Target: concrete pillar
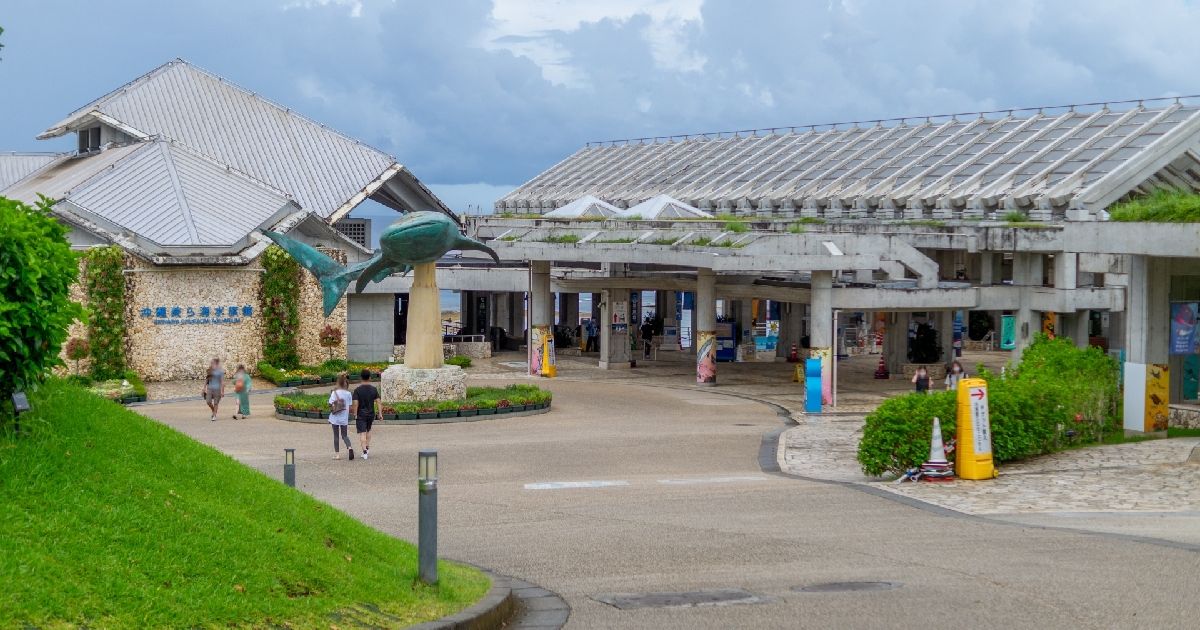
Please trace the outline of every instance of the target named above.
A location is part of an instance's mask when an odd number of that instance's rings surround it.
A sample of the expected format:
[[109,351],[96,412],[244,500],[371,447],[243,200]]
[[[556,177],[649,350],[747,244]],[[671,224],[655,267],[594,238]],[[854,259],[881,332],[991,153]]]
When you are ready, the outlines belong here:
[[748,299],[743,299],[736,302],[736,318],[739,326],[742,332],[741,339],[743,343],[751,341],[753,336],[754,316],[752,309],[752,300]]
[[1170,334],[1169,298],[1170,294],[1170,270],[1166,259],[1131,255],[1125,319],[1126,361],[1124,368],[1124,429],[1134,432],[1150,432],[1166,430],[1166,400],[1170,399],[1168,369]]
[[[553,348],[554,301],[554,296],[551,291],[550,268],[550,261],[530,261],[530,307],[531,313],[528,337],[529,374],[533,375],[552,374],[550,367],[554,365]],[[548,348],[543,355],[543,343]]]
[[695,304],[696,330],[694,334],[696,352],[696,383],[703,385],[716,385],[716,319],[715,274],[711,269],[697,269],[697,275]]
[[599,294],[600,314],[599,318],[600,338],[600,353],[599,368],[604,369],[629,368],[631,359],[629,336],[630,332],[628,318],[628,290],[604,290]]
[[1078,348],[1086,348],[1089,344],[1090,310],[1082,310],[1071,314],[1070,328],[1064,327],[1064,334],[1069,334]]
[[937,313],[937,325],[939,340],[941,347],[941,363],[948,364],[954,360],[953,337],[953,325],[954,311],[941,311]]
[[986,286],[997,285],[1001,284],[1002,278],[1002,255],[991,252],[982,252],[980,255],[980,264],[978,281],[980,285]]
[[1042,286],[1043,272],[1043,256],[1039,254],[1020,252],[1014,254],[1013,267],[1013,284],[1019,287],[1019,307],[1016,314],[1016,346],[1013,352],[1013,360],[1018,362],[1023,351],[1031,342],[1041,326],[1040,313],[1032,310],[1030,306],[1031,300],[1030,288]]
[[559,296],[560,324],[569,327],[573,330],[580,322],[579,312],[580,306],[579,293],[560,293]]
[[1078,254],[1074,253],[1059,252],[1055,256],[1053,264],[1054,278],[1054,287],[1061,289],[1075,289],[1078,285]]
[[776,358],[787,358],[793,345],[797,346],[801,357],[805,356],[800,346],[801,338],[803,334],[803,313],[805,305],[801,303],[788,302],[780,305],[780,332],[777,344]]
[[811,275],[810,335],[810,357],[821,359],[822,371],[821,375],[823,402],[829,405],[832,401],[832,384],[834,329],[832,302],[832,271],[813,271]]
[[908,330],[911,314],[907,312],[889,313],[885,329],[884,353],[887,368],[892,375],[898,377],[903,375],[903,367],[908,361],[907,355],[908,347]]

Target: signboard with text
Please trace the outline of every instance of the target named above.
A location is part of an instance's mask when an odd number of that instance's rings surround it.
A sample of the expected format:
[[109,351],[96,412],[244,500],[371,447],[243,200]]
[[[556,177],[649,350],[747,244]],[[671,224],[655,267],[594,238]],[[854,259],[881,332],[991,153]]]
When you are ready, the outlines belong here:
[[151,320],[154,325],[204,325],[235,324],[240,323],[254,314],[254,308],[250,305],[204,305],[202,306],[150,306],[142,307],[139,311],[140,318]]

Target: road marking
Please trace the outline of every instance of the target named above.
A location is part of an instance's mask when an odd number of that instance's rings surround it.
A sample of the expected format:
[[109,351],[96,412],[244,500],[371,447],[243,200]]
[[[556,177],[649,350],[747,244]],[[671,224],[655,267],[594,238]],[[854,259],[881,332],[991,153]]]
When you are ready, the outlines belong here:
[[542,490],[607,487],[622,486],[626,486],[630,485],[628,481],[618,480],[610,481],[564,481],[533,483],[525,484],[524,488],[528,490]]
[[770,480],[766,477],[762,476],[730,476],[726,477],[693,478],[689,479],[661,479],[657,482],[661,484],[678,485],[717,483],[735,483],[740,482],[763,481]]

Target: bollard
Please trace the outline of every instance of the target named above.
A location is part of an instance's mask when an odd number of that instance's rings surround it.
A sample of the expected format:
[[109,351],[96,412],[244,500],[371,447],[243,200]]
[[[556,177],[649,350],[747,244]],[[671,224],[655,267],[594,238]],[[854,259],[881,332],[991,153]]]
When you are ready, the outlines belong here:
[[284,472],[283,477],[284,483],[288,486],[294,488],[296,484],[295,477],[295,464],[294,455],[295,449],[290,448],[286,448],[285,451]]
[[437,569],[437,450],[423,450],[419,452],[418,473],[419,502],[418,529],[418,545],[419,579],[427,584],[436,584],[438,580]]

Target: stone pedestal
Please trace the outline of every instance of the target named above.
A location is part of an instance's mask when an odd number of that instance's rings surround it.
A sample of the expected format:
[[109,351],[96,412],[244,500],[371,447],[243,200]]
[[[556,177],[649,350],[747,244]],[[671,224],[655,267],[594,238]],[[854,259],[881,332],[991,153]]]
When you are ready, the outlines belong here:
[[466,398],[466,374],[460,366],[446,365],[439,368],[413,368],[402,365],[393,365],[383,372],[381,378],[380,394],[383,401],[390,402],[405,402],[431,400],[461,400]]

